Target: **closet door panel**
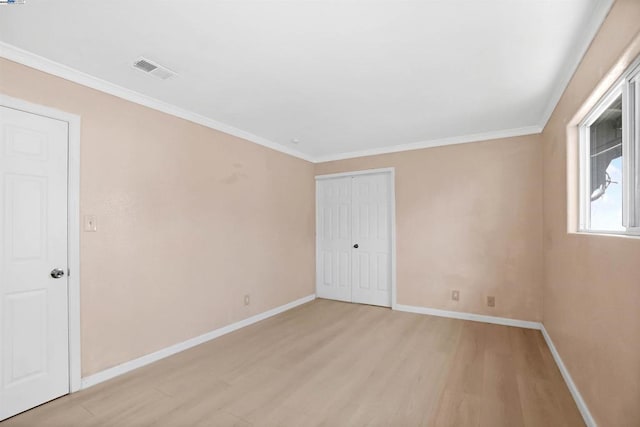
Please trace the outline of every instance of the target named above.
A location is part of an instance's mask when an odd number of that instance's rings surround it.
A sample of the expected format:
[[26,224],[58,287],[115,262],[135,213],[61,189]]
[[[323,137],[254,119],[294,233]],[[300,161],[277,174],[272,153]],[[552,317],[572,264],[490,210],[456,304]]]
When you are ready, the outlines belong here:
[[391,287],[390,264],[391,250],[390,227],[390,188],[388,174],[358,175],[352,178],[352,266],[352,302],[385,306],[391,306]]
[[326,180],[318,180],[316,184],[317,204],[317,236],[317,266],[316,293],[318,297],[346,301],[351,301],[351,232],[351,177]]

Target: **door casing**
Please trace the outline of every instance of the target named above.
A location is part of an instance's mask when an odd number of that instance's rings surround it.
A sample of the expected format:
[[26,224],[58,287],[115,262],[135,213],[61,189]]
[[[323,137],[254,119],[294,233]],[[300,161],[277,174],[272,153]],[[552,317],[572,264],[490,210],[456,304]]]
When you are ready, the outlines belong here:
[[[395,186],[395,167],[389,167],[387,168],[381,168],[329,174],[315,176],[316,181],[327,179],[358,176],[359,175],[384,174],[388,176],[390,187],[389,208],[391,223],[390,233],[391,245],[391,308],[395,310],[397,303],[396,280],[396,209]],[[319,243],[317,233],[317,217],[316,220],[316,231],[315,235],[316,245],[316,255],[319,251]],[[319,203],[317,189],[316,191],[316,213]],[[317,279],[317,270],[318,266],[316,257],[316,281]],[[316,290],[318,285],[316,282]]]
[[68,237],[67,241],[68,247],[68,305],[69,327],[69,388],[71,393],[81,389],[81,347],[80,316],[80,214],[79,210],[80,202],[80,134],[81,120],[79,116],[48,107],[0,94],[0,105],[5,107],[62,121],[68,122],[68,177],[67,181],[68,197],[68,214],[67,223]]

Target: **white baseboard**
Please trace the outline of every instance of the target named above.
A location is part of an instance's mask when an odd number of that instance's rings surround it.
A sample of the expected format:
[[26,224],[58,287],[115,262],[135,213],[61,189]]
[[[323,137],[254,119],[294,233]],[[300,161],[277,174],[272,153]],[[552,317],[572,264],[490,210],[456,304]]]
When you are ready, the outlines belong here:
[[569,390],[580,412],[587,427],[597,427],[595,420],[591,414],[585,402],[577,388],[568,370],[564,364],[551,338],[543,324],[541,330],[543,336],[552,354],[554,359]]
[[484,315],[462,312],[443,310],[424,307],[396,304],[394,309],[399,311],[443,317],[474,321],[501,325],[540,330],[542,326],[541,322],[527,321],[507,318]]
[[[82,389],[90,387],[185,350],[286,311],[315,299],[317,295],[313,294],[289,303],[190,339],[155,352],[132,360],[89,376],[82,379]],[[587,427],[598,427],[585,402],[572,379],[554,344],[542,323],[536,322],[469,313],[444,310],[415,306],[396,304],[394,310],[412,313],[422,314],[488,323],[523,328],[540,330],[548,346],[566,384],[584,420]]]
[[316,299],[315,293],[278,307],[231,324],[160,350],[129,361],[86,377],[82,378],[82,390],[154,362],[170,356],[237,330],[281,313]]
[[563,378],[580,412],[587,427],[598,427],[579,391],[561,358],[554,344],[544,326],[541,322],[526,321],[507,318],[444,310],[415,306],[396,304],[394,310],[413,313],[481,322],[501,325],[540,330],[560,371]]

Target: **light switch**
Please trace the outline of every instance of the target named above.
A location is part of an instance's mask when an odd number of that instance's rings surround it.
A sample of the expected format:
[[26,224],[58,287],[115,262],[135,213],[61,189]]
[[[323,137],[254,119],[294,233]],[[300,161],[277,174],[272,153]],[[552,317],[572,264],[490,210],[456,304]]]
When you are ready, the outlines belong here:
[[87,232],[96,232],[97,230],[97,219],[95,215],[85,215],[84,218],[84,231]]

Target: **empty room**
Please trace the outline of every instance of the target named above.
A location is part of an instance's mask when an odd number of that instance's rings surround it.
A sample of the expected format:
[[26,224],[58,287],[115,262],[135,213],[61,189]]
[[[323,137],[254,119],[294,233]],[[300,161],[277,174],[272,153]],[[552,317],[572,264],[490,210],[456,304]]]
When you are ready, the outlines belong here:
[[640,427],[640,0],[180,0],[0,0],[0,427],[197,426],[263,426]]

